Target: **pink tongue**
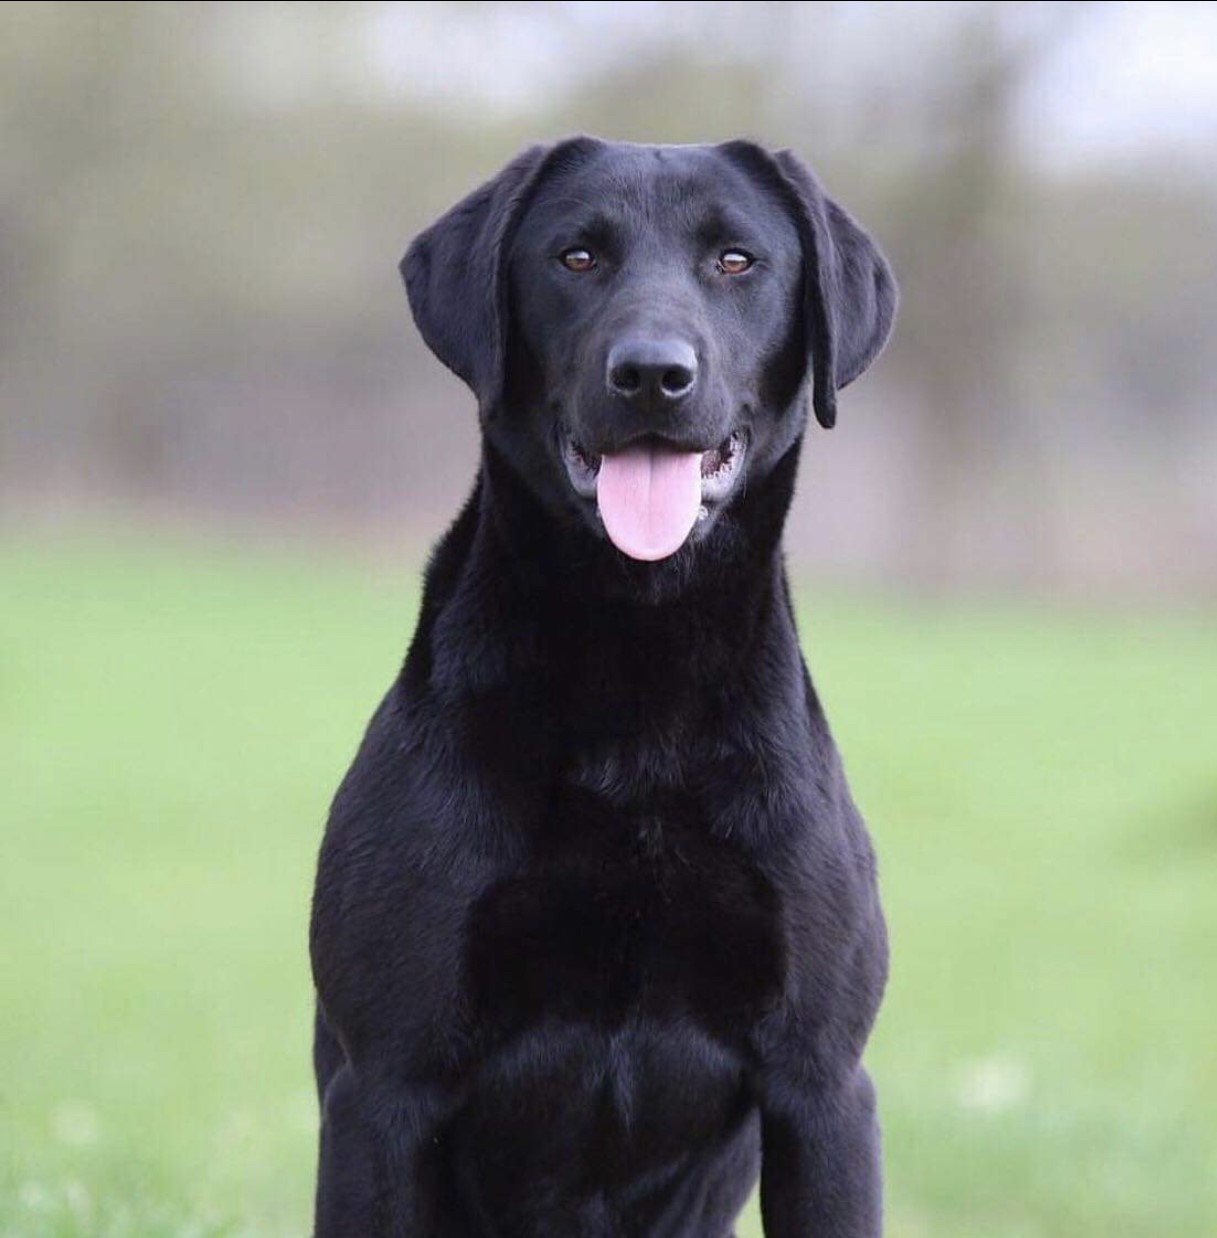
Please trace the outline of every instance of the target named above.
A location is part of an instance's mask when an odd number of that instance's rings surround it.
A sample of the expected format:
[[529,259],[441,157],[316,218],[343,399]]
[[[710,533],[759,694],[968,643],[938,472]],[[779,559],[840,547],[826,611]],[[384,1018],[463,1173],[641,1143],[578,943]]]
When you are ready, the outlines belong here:
[[671,555],[684,543],[697,518],[701,502],[701,452],[680,452],[653,443],[630,447],[616,455],[603,455],[597,481],[597,502],[607,532],[615,547],[636,560],[654,561]]

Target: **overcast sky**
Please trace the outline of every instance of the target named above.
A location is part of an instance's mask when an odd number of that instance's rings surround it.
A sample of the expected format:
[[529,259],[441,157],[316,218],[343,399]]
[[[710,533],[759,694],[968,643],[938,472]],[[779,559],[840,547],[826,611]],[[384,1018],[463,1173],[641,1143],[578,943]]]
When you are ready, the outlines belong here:
[[[1026,100],[1027,123],[1036,126],[1037,147],[1048,158],[1076,159],[1079,155],[1118,158],[1152,143],[1210,160],[1217,171],[1217,4],[1151,2],[1104,5],[1088,17],[1084,26],[1044,66]],[[1048,114],[1056,122],[1050,127],[1038,123]]]
[[[241,5],[223,52],[240,90],[271,105],[324,85],[373,98],[412,97],[482,116],[488,106],[512,112],[559,100],[596,70],[679,45],[683,52],[711,62],[762,54],[771,62],[775,45],[792,49],[787,64],[775,67],[774,82],[814,75],[837,98],[848,97],[851,75],[898,82],[920,71],[919,50],[947,30],[949,20],[976,6],[968,0],[768,6],[736,3],[654,3],[649,0],[585,0],[550,4],[468,5],[389,3],[350,10],[361,17],[322,45],[308,43],[315,30],[295,20],[292,5]],[[1070,166],[1081,160],[1116,161],[1149,149],[1184,159],[1204,171],[1217,170],[1217,5],[1193,0],[1108,3],[1085,7],[1074,27],[1034,75],[1024,97],[1022,125],[1026,149],[1036,160]],[[1012,1],[998,6],[1001,20],[1032,27],[1066,5]],[[794,58],[827,42],[829,49],[812,64]]]

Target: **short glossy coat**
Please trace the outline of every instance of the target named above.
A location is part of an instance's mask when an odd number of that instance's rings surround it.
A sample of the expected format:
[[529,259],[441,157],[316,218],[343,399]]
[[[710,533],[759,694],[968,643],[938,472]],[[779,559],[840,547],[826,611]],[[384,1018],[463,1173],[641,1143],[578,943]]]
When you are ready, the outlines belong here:
[[[886,945],[871,849],[800,653],[779,547],[811,391],[820,422],[833,423],[837,390],[864,369],[888,336],[896,290],[878,249],[791,155],[740,142],[714,147],[639,147],[579,139],[528,151],[421,235],[402,264],[417,324],[434,351],[478,396],[484,456],[472,496],[430,560],[415,639],[335,800],[320,859],[310,942],[318,996],[316,1063],[323,1113],[315,1234],[325,1238],[725,1238],[759,1176],[767,1238],[861,1238],[881,1232],[881,1188],[873,1092],[859,1060],[885,985]],[[745,445],[738,477],[676,554],[656,564],[628,561],[603,535],[592,499],[572,482],[571,443],[590,461],[646,435],[710,453],[729,439]],[[687,340],[697,356],[697,388],[677,410],[629,406],[605,386],[605,357],[622,336]],[[745,277],[725,274],[718,259],[732,247],[756,259]],[[576,274],[561,263],[573,246],[595,253],[595,270]]]

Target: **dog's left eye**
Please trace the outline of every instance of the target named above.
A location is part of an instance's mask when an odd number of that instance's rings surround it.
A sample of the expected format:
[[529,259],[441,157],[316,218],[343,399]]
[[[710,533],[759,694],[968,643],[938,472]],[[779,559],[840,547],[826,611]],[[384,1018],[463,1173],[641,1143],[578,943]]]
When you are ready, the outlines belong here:
[[580,247],[574,247],[561,253],[560,260],[567,269],[576,273],[584,273],[595,269],[597,264],[595,256],[590,250]]
[[728,249],[719,255],[716,265],[720,272],[731,275],[741,274],[751,268],[755,261],[754,257],[745,251],[737,249]]

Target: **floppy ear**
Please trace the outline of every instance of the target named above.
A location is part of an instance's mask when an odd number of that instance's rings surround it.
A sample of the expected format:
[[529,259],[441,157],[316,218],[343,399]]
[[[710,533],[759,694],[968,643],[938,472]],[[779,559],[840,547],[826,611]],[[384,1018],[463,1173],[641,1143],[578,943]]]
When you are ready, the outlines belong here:
[[412,242],[400,266],[414,320],[423,338],[434,354],[472,389],[483,417],[490,417],[501,401],[504,379],[507,320],[506,252],[530,194],[556,160],[592,143],[591,139],[575,138],[550,146],[533,146],[516,157],[504,169],[449,210]]
[[807,166],[788,149],[772,153],[751,142],[728,142],[727,152],[760,173],[782,193],[798,224],[804,257],[804,319],[813,380],[813,407],[820,425],[830,429],[836,421],[836,393],[864,372],[882,349],[889,336],[898,301],[898,289],[888,263],[874,241],[847,212],[827,196]]

